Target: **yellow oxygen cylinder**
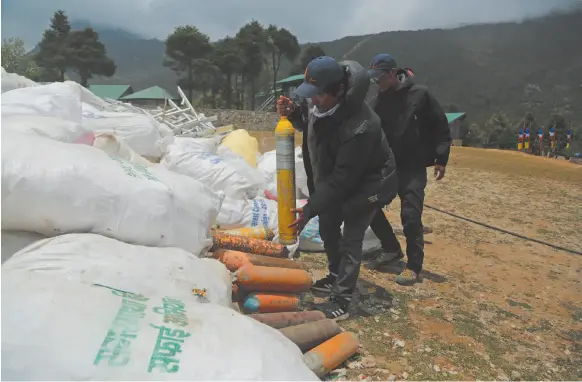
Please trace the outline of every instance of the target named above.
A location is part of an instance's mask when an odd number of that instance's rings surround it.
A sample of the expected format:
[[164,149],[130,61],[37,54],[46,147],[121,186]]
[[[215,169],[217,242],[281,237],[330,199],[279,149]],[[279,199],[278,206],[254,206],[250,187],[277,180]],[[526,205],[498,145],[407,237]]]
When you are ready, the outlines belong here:
[[286,116],[282,116],[275,129],[276,149],[276,162],[277,180],[279,240],[281,244],[288,245],[295,244],[297,240],[294,228],[288,228],[295,220],[295,215],[291,210],[296,208],[295,168],[295,150],[294,146],[295,140],[295,134],[293,126]]

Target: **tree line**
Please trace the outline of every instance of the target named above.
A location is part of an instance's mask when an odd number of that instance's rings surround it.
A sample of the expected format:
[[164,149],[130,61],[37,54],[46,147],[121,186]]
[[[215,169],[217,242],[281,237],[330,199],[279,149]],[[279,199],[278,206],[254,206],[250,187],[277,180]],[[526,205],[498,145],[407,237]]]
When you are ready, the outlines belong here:
[[[262,89],[276,90],[283,59],[292,64],[292,68],[286,75],[302,73],[311,59],[326,54],[320,45],[309,45],[302,50],[295,35],[288,30],[272,24],[266,27],[254,20],[241,27],[234,36],[229,36],[212,43],[210,37],[192,25],[179,26],[166,38],[164,64],[175,72],[178,78],[178,85],[185,89],[190,99],[197,98],[198,106],[233,109],[255,109],[255,94]],[[67,70],[78,74],[82,85],[87,86],[88,80],[97,75],[110,77],[115,73],[116,65],[108,55],[105,47],[99,40],[99,35],[91,28],[73,31],[65,12],[58,10],[52,17],[50,26],[43,34],[42,40],[33,52],[27,54],[21,39],[4,40],[2,44],[2,66],[9,72],[18,73],[36,81],[48,82],[65,80]],[[506,113],[496,112],[480,125],[462,122],[460,136],[467,145],[479,147],[511,149],[516,148],[517,132],[521,126],[529,125],[535,146],[538,128],[543,127],[546,132],[551,126],[555,126],[557,138],[564,136],[568,126],[563,113],[557,110],[546,120],[537,122],[532,113],[527,113],[521,120],[512,122]],[[574,134],[574,149],[582,148],[581,134]],[[447,112],[456,112],[461,109],[456,105],[452,104],[444,107]]]
[[42,39],[37,48],[31,53],[25,53],[24,45],[21,39],[14,39],[4,40],[2,44],[2,65],[7,71],[24,75],[32,80],[45,82],[66,81],[66,72],[70,70],[79,75],[81,85],[87,86],[89,79],[96,75],[111,77],[115,72],[116,66],[113,60],[107,56],[106,48],[99,40],[99,34],[89,27],[81,30],[73,30],[67,16],[64,11],[59,10],[52,16],[50,27],[44,31]]
[[[265,27],[255,19],[239,29],[235,36],[228,36],[216,42],[210,42],[209,37],[193,25],[179,26],[166,38],[165,65],[175,71],[179,78],[178,84],[187,91],[191,100],[195,90],[201,94],[200,102],[203,106],[245,109],[255,110],[255,95],[265,74],[271,73],[270,89],[277,89],[276,83],[280,73],[282,59],[294,63],[300,55],[301,49],[296,36],[287,29],[272,25]],[[309,45],[293,68],[292,74],[301,73],[311,59],[325,54],[320,45]],[[246,93],[250,94],[250,102],[244,98]]]
[[[517,146],[519,130],[528,127],[530,131],[531,152],[537,155],[550,149],[549,129],[554,126],[556,137],[556,150],[566,156],[570,156],[582,149],[582,137],[579,129],[575,132],[573,141],[570,149],[566,149],[567,133],[568,129],[575,127],[568,123],[563,113],[557,111],[544,118],[537,119],[533,112],[528,112],[517,121],[508,117],[506,113],[500,112],[493,113],[485,123],[480,125],[463,121],[460,126],[460,136],[463,140],[463,144],[468,146],[485,148],[508,149],[513,150]],[[444,107],[447,112],[453,113],[461,111],[457,105],[448,105]],[[543,129],[543,139],[541,148],[538,136],[539,129]]]
[[[165,54],[163,65],[173,70],[178,78],[178,85],[185,89],[192,102],[195,91],[199,96],[198,105],[215,108],[255,109],[255,94],[269,82],[268,88],[275,90],[283,59],[293,64],[290,74],[301,73],[311,59],[325,54],[320,45],[308,45],[301,56],[301,48],[296,36],[288,30],[272,24],[266,27],[254,19],[240,28],[235,36],[229,36],[212,43],[209,37],[194,25],[178,26],[165,40]],[[98,33],[89,27],[82,30],[73,30],[65,12],[59,9],[53,15],[50,26],[44,33],[41,41],[32,53],[26,53],[21,39],[4,40],[2,44],[2,65],[7,71],[24,75],[33,80],[41,82],[64,81],[69,70],[79,75],[81,85],[86,86],[93,76],[111,77],[115,73],[116,65],[108,55],[105,46],[100,42]],[[245,94],[250,94],[250,100],[246,99]]]

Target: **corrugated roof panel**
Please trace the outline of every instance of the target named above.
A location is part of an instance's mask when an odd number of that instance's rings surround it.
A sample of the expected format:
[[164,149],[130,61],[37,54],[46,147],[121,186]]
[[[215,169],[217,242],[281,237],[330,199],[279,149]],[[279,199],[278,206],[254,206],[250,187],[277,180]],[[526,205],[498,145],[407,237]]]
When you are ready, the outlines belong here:
[[162,100],[167,98],[170,99],[176,99],[179,97],[174,96],[169,93],[164,89],[158,86],[155,86],[133,93],[127,96],[121,98],[122,100],[143,99],[151,99]]
[[130,87],[130,85],[89,85],[89,90],[94,94],[100,97],[104,98],[108,98],[116,100],[120,98]]
[[466,114],[465,112],[461,112],[457,113],[445,113],[448,121],[448,123],[450,123],[460,118],[462,118],[467,115]]
[[294,75],[281,80],[277,82],[279,84],[291,82],[296,82],[303,81],[304,77],[304,75],[302,74],[296,74],[298,75]]

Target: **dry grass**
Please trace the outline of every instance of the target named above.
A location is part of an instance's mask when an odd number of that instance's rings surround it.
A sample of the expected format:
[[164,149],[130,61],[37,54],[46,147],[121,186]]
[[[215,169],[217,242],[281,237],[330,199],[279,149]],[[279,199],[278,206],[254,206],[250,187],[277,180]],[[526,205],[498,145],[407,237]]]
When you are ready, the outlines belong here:
[[[423,222],[435,231],[427,237],[424,282],[413,287],[400,287],[393,282],[394,276],[362,269],[361,278],[389,290],[395,297],[395,308],[381,316],[351,319],[343,324],[345,328],[359,333],[362,345],[361,357],[373,357],[372,367],[348,369],[347,378],[355,379],[387,380],[391,374],[411,380],[523,379],[528,380],[582,380],[582,256],[569,254],[493,231],[426,209]],[[582,166],[513,152],[454,147],[446,177],[442,182],[429,181],[426,202],[440,208],[522,234],[582,251]],[[326,268],[323,254],[303,254],[302,258],[317,276]],[[397,199],[388,212],[389,219],[399,225],[399,204]],[[263,149],[271,149],[269,138],[263,140]],[[404,341],[404,348],[394,344],[399,340]],[[266,132],[261,138],[273,135]]]

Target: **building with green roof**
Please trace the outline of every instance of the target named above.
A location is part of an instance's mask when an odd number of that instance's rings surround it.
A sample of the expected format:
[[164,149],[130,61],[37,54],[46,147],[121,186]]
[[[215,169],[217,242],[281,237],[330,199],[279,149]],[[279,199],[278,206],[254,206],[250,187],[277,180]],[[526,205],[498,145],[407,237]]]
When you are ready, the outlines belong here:
[[462,146],[461,126],[462,122],[466,119],[466,112],[458,112],[456,113],[445,113],[448,121],[451,133],[452,141],[453,146]]
[[123,97],[129,95],[133,93],[133,88],[129,85],[89,85],[88,89],[94,94],[102,98],[106,98],[116,100],[118,100]]
[[124,102],[128,102],[136,106],[164,106],[166,99],[170,99],[176,101],[180,98],[171,94],[160,86],[152,86],[152,87],[138,91],[120,98],[120,100]]
[[298,85],[303,82],[304,78],[304,75],[302,74],[296,74],[298,75],[293,75],[278,81],[277,84],[289,84]]
[[[277,96],[282,95],[291,96],[296,87],[302,83],[304,79],[304,74],[296,74],[298,75],[293,75],[280,80],[276,82],[277,88]],[[272,107],[275,103],[273,95],[273,90],[271,89],[267,92],[260,92],[255,94],[255,99],[260,103],[270,101],[266,108]]]
[[465,119],[466,117],[466,113],[464,112],[460,112],[456,113],[445,113],[449,124],[453,123],[456,121],[461,121]]
[[282,91],[277,93],[280,95],[284,95],[290,97],[295,89],[304,81],[304,74],[296,74],[298,75],[293,75],[278,81],[277,85],[281,86]]

